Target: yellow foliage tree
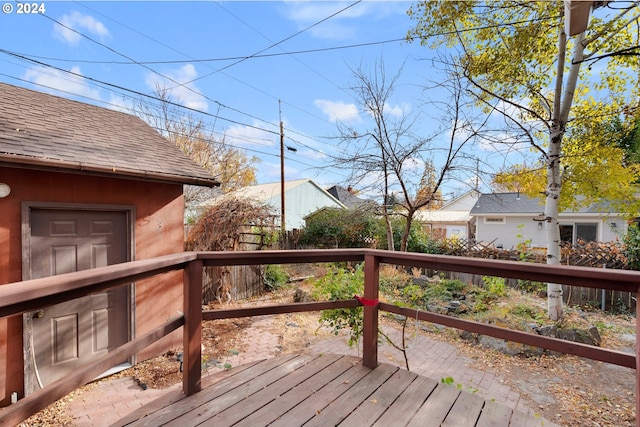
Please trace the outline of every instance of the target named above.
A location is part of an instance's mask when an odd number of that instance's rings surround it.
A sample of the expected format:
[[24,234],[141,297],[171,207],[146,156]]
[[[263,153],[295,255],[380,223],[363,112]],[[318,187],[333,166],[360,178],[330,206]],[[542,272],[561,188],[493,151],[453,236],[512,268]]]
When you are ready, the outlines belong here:
[[[639,43],[640,4],[634,2],[622,8],[601,9],[597,14],[580,18],[571,12],[571,2],[473,1],[423,1],[411,7],[408,14],[417,22],[407,37],[433,47],[445,46],[457,50],[455,61],[464,75],[474,86],[478,104],[488,112],[500,112],[520,133],[541,156],[541,169],[546,175],[544,192],[547,241],[547,262],[554,265],[560,262],[560,235],[558,217],[564,184],[571,182],[568,177],[589,176],[586,167],[593,162],[579,160],[588,149],[600,155],[616,155],[596,138],[576,138],[574,146],[568,141],[590,127],[584,124],[591,120],[619,115],[625,106],[634,104],[638,100],[639,76],[637,72],[640,62],[638,56],[627,54]],[[562,286],[548,283],[548,314],[553,321],[562,318]],[[611,179],[620,179],[623,170],[606,174]],[[602,6],[602,2],[582,2],[590,7]],[[576,189],[585,190],[586,183],[576,182]],[[608,182],[599,182],[597,186],[610,188]],[[593,147],[585,147],[586,141],[593,141]],[[601,196],[596,191],[585,196]]]

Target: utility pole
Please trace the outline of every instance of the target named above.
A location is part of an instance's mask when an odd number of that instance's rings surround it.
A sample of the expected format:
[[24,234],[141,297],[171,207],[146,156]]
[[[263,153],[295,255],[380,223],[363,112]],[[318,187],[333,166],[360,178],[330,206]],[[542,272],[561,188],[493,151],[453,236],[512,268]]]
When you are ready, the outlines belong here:
[[282,118],[281,105],[281,100],[279,100],[280,131],[280,147],[281,169],[281,229],[283,240],[283,244],[286,234],[285,211],[285,179],[284,156],[284,130]]

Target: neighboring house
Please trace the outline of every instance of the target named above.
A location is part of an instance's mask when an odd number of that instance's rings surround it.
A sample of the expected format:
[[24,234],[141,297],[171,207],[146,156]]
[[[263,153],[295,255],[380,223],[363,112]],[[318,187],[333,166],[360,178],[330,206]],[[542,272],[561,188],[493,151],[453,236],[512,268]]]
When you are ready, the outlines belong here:
[[[309,178],[285,182],[285,230],[302,229],[305,225],[304,217],[323,208],[345,208],[345,205]],[[221,197],[234,197],[250,199],[270,206],[277,218],[281,218],[281,182],[244,187]],[[215,199],[209,203],[214,203]]]
[[[471,210],[471,215],[476,219],[476,240],[507,249],[516,248],[518,244],[528,242],[528,246],[535,248],[546,248],[547,244],[546,231],[542,220],[544,216],[544,202],[536,198],[531,198],[519,193],[490,193],[481,194],[475,205]],[[626,231],[628,225],[623,214],[608,212],[596,206],[590,206],[574,212],[570,211],[559,212],[560,233],[562,241],[575,243],[579,240],[586,241],[599,241],[606,242],[619,240]]]
[[329,193],[338,200],[349,209],[356,209],[369,204],[374,205],[374,202],[369,200],[363,199],[355,195],[351,187],[345,188],[339,185],[335,185],[327,189],[328,194]]
[[[217,181],[140,119],[130,115],[30,90],[0,83],[0,236],[0,284],[4,284],[184,251],[183,223],[184,207],[183,185],[217,186]],[[170,272],[165,275],[44,309],[22,316],[0,319],[0,404],[9,404],[12,392],[30,393],[52,382],[131,338],[148,332],[182,311],[182,272]],[[137,355],[137,360],[148,358],[181,344],[181,332],[176,332]],[[123,367],[136,360],[123,360]]]
[[437,210],[420,210],[415,214],[414,219],[420,223],[423,231],[435,239],[458,238],[470,239],[474,237],[475,227],[475,223],[474,218],[470,215],[470,211],[477,201],[479,194],[476,190],[472,190],[446,203]]

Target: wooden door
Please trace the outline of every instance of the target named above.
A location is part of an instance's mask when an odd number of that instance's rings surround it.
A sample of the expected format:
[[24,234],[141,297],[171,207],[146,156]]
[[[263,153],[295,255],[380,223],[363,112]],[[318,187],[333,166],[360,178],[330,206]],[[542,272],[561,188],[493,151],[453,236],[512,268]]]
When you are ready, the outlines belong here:
[[[126,342],[129,335],[129,319],[128,290],[126,285],[100,293],[44,308],[40,311],[31,313],[32,335],[32,352],[36,377],[39,387],[43,387],[71,372],[78,367]],[[129,261],[128,225],[127,211],[109,211],[38,209],[33,208],[30,217],[30,252],[31,278],[37,278],[94,268]]]

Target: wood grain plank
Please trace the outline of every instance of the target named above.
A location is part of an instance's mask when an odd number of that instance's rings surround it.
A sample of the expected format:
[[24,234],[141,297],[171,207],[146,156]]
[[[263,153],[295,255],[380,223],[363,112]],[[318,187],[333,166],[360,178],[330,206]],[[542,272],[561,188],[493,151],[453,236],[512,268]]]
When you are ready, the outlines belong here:
[[268,424],[278,419],[280,415],[286,413],[296,406],[308,397],[316,392],[329,383],[342,375],[348,370],[353,367],[353,357],[342,356],[335,362],[329,365],[324,369],[306,380],[248,416],[235,425],[235,427],[254,427],[258,425]]
[[[138,421],[179,401],[185,398],[185,396],[181,389],[170,392],[147,404],[114,423],[109,427],[123,427]],[[252,362],[235,367],[231,370],[227,370],[216,373],[203,378],[202,383],[203,388],[207,388],[218,382],[235,375],[263,361]]]
[[393,425],[406,425],[413,417],[417,411],[427,399],[436,387],[438,383],[432,379],[424,377],[419,377],[414,380],[387,410],[373,425],[377,427],[387,427]]
[[347,391],[369,374],[371,370],[363,366],[359,359],[354,358],[351,368],[341,375],[333,380],[289,411],[283,414],[275,421],[269,427],[282,427],[299,426],[304,424],[318,413],[324,410],[330,403],[339,398]]
[[193,395],[174,404],[150,415],[132,425],[138,427],[146,426],[153,427],[165,424],[186,413],[226,393],[250,382],[258,375],[262,372],[269,372],[283,364],[296,357],[292,355],[274,359],[268,359],[261,362],[248,369],[244,370],[222,382]]
[[219,413],[277,381],[284,376],[307,364],[311,360],[316,359],[319,355],[311,355],[307,356],[296,356],[266,372],[259,372],[255,371],[255,377],[249,381],[245,382],[239,386],[227,389],[225,393],[220,394],[213,399],[209,399],[195,410],[185,412],[179,417],[175,417],[170,421],[162,424],[166,426],[184,427],[186,425],[197,425],[204,422]]
[[360,426],[373,424],[418,376],[416,374],[400,369],[390,377],[354,411],[341,422],[340,426]]
[[454,427],[467,426],[474,427],[479,417],[485,402],[483,398],[477,395],[468,392],[462,391],[441,426],[444,427]]
[[333,426],[337,425],[366,400],[379,386],[396,372],[399,368],[386,364],[382,364],[370,372],[369,374],[321,411],[314,416],[305,426],[308,427],[322,427],[331,425]]
[[[211,425],[224,426],[234,425],[241,420],[278,398],[285,393],[309,378],[314,376],[328,365],[336,361],[341,356],[335,355],[324,355],[316,358],[292,372],[291,372],[226,409],[207,419],[202,425],[205,426]],[[263,424],[262,420],[259,424]]]
[[420,408],[408,425],[412,427],[420,427],[428,425],[438,426],[443,422],[461,391],[455,387],[445,384],[439,384],[436,388]]
[[499,404],[494,401],[486,401],[476,425],[476,427],[505,427],[509,426],[510,421],[513,410],[507,406]]

